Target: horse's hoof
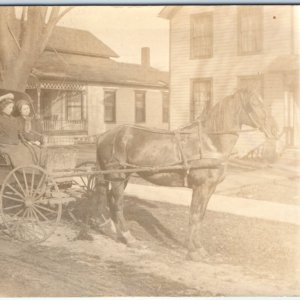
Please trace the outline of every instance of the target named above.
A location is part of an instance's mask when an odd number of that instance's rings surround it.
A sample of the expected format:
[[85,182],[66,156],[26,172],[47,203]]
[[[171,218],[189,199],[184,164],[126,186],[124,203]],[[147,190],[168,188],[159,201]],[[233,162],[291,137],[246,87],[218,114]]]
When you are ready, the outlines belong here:
[[87,240],[92,241],[94,240],[93,236],[89,234],[85,231],[80,231],[78,235],[77,236],[74,240]]
[[186,259],[191,261],[198,262],[202,261],[203,259],[203,257],[196,251],[189,251],[186,256]]

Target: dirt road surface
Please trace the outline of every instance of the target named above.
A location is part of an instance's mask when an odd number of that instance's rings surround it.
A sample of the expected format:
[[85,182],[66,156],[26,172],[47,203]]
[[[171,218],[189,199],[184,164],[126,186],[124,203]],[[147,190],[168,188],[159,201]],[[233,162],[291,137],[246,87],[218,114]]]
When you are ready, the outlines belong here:
[[300,239],[300,227],[293,225],[240,217],[221,213],[207,212],[200,237],[209,255],[200,262],[185,261],[186,250],[183,244],[188,225],[188,208],[172,204],[147,201],[126,197],[126,216],[133,234],[140,240],[141,249],[130,248],[93,230],[94,241],[73,240],[78,233],[78,228],[74,223],[63,220],[56,233],[43,244],[30,246],[10,239],[2,233],[0,237],[0,263],[1,267],[0,280],[0,297],[23,296],[29,297],[36,296],[56,296],[195,296],[300,296]]

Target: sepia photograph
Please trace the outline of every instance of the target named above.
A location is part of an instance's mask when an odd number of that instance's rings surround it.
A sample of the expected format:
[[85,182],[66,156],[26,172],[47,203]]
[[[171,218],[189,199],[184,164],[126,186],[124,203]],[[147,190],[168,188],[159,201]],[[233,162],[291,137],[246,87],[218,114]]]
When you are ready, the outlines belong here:
[[300,9],[298,5],[240,5],[156,5],[0,6],[0,297],[132,297],[136,296],[169,297],[300,296],[300,98],[299,89]]

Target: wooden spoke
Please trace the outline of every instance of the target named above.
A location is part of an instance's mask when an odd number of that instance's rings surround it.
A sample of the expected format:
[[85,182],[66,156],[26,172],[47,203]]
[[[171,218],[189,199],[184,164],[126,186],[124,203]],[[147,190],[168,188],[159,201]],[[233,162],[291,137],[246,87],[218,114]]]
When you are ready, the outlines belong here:
[[41,223],[37,214],[33,208],[31,208],[32,214],[34,215],[35,219],[36,220],[39,227],[40,227],[44,234],[45,237],[46,233],[46,232],[43,227]]
[[24,200],[15,198],[10,196],[4,195],[3,194],[3,198],[5,198],[18,202],[24,203]]
[[29,193],[28,185],[27,180],[26,174],[24,168],[22,171],[24,179],[24,180],[26,191],[25,195],[28,195]]
[[21,210],[13,216],[12,217],[12,218],[16,217],[22,212],[24,211],[22,210]]
[[39,182],[38,186],[37,186],[33,195],[33,198],[35,198],[38,192],[40,187],[41,187],[42,184],[45,180],[47,176],[44,174],[43,174]]
[[84,188],[87,188],[87,184],[84,180],[82,176],[80,176],[80,178],[84,186]]
[[57,214],[57,211],[52,210],[48,208],[41,206],[35,203],[34,203],[33,207],[37,207],[45,211],[52,213]]
[[9,210],[20,207],[24,207],[23,206],[22,204],[18,204],[20,205],[16,205],[9,207],[2,208],[4,209],[2,210]]
[[50,221],[46,216],[33,206],[34,207],[32,207],[34,211],[40,215],[44,220],[50,222]]
[[15,194],[19,195],[21,198],[25,198],[23,197],[25,196],[20,193],[9,184],[7,182],[7,187],[9,187],[13,192],[14,190]]
[[14,178],[15,178],[15,180],[18,184],[24,195],[25,196],[26,196],[26,192],[24,191],[23,187],[19,181],[16,175],[14,174],[16,173],[12,173]]
[[35,172],[35,170],[33,170],[32,173],[31,181],[31,185],[29,193],[30,196],[33,196],[34,186]]
[[[52,202],[50,198],[52,190],[58,192],[58,188],[56,182],[49,176],[45,170],[38,166],[31,165],[29,166],[24,166],[13,169],[6,177],[2,183],[0,191],[0,211],[3,222],[12,236],[19,240],[27,242],[39,242],[43,241],[51,235],[55,229],[61,217],[61,213],[62,203],[57,198],[54,206],[47,205]],[[24,207],[26,196],[34,203],[28,207]]]

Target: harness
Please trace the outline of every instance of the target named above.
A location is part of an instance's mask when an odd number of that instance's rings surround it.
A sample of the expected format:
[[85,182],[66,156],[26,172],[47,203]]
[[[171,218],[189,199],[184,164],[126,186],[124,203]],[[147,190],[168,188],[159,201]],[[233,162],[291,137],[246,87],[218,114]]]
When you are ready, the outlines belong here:
[[[197,125],[198,145],[199,143],[198,149],[199,153],[188,158],[184,150],[182,142],[182,135],[190,134],[194,133],[195,135],[195,130],[188,130],[184,127],[171,131],[159,129],[151,129],[140,126],[134,125],[126,125],[130,128],[134,128],[145,131],[154,133],[163,134],[173,135],[175,138],[175,142],[177,146],[179,160],[171,164],[166,165],[162,165],[152,166],[153,172],[159,172],[161,167],[169,167],[178,165],[182,165],[182,169],[184,172],[184,186],[188,188],[188,177],[191,167],[191,162],[202,159],[203,157],[203,143],[202,139],[203,133],[202,125],[200,120],[196,120],[195,122]],[[119,136],[120,132],[118,132],[114,137],[112,144],[112,155],[109,163],[105,164],[107,168],[112,168],[118,166],[118,167],[127,168],[150,167],[148,166],[142,166],[129,163],[125,161],[120,161],[116,154],[116,141]]]

